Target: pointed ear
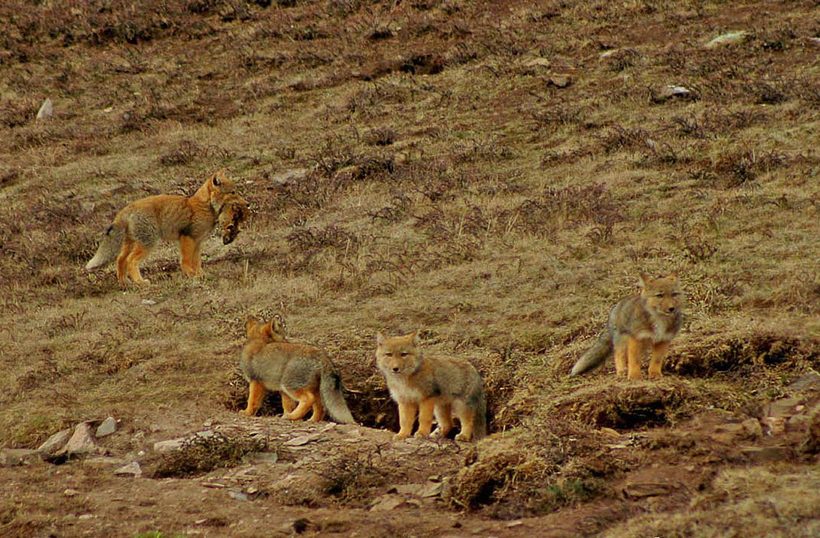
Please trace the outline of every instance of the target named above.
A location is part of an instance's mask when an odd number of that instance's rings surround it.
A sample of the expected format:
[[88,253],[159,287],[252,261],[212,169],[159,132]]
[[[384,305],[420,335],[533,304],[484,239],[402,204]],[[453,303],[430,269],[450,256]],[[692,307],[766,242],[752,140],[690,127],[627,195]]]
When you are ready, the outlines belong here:
[[275,314],[272,319],[270,323],[271,328],[272,332],[279,334],[284,334],[285,330],[285,323],[283,319],[279,314]]
[[214,173],[211,179],[211,181],[212,185],[217,187],[221,185],[221,178],[224,177],[224,170],[218,170],[218,171]]
[[418,330],[415,331],[411,333],[412,342],[413,346],[418,346],[419,344]]
[[639,283],[641,288],[645,288],[652,279],[652,278],[642,271],[639,275]]
[[673,282],[673,283],[677,284],[679,281],[678,275],[675,273],[670,273],[667,278]]
[[262,336],[266,338],[272,338],[273,332],[274,334],[273,320],[264,325],[260,330],[261,336]]
[[246,321],[245,327],[246,329],[246,334],[249,338],[257,325],[257,321],[253,317],[248,317]]
[[377,332],[376,339],[377,346],[382,346],[384,342],[385,339],[381,332]]

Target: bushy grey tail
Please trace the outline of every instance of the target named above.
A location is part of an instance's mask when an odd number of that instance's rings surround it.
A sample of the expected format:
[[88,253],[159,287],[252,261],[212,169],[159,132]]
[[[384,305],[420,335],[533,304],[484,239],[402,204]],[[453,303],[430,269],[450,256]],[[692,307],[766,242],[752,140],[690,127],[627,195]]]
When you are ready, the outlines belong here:
[[85,266],[85,270],[93,270],[103,266],[109,263],[117,256],[123,240],[125,229],[113,224],[106,229],[95,255]]
[[326,371],[321,373],[320,382],[320,394],[323,404],[331,416],[339,422],[355,424],[356,423],[347,405],[342,392],[342,387],[341,378],[337,371]]
[[601,365],[612,352],[613,348],[612,338],[609,330],[605,329],[598,337],[594,345],[576,362],[571,371],[570,376],[574,376],[582,374]]

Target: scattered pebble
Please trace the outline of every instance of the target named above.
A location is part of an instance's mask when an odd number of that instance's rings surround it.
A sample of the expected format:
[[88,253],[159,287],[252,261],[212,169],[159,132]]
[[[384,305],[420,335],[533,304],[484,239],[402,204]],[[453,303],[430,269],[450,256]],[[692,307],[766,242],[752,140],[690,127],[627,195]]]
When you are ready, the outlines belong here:
[[113,417],[109,416],[100,424],[96,430],[96,437],[98,438],[113,434],[116,430],[117,426],[116,421]]

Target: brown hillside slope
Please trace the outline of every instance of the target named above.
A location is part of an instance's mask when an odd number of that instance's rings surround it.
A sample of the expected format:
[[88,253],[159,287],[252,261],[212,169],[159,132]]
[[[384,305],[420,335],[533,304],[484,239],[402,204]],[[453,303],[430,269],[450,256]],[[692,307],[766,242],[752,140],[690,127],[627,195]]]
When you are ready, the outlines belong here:
[[[58,430],[111,415],[120,420],[117,433],[98,442],[109,458],[0,467],[0,479],[13,493],[0,499],[0,535],[162,534],[251,535],[259,530],[367,536],[405,534],[579,535],[817,535],[820,317],[818,186],[818,33],[815,2],[608,1],[257,1],[233,0],[42,2],[10,0],[0,6],[0,314],[0,447],[35,447]],[[204,243],[204,279],[188,280],[178,269],[176,246],[164,245],[142,265],[151,286],[120,290],[111,267],[91,275],[83,270],[103,229],[127,201],[158,193],[192,193],[206,173],[226,167],[254,208],[252,219],[231,246],[213,237]],[[476,446],[414,440],[393,444],[383,429],[396,429],[396,412],[373,360],[376,334],[417,330],[427,350],[470,358],[487,380],[492,435]],[[238,417],[246,388],[235,372],[246,316],[282,312],[292,338],[324,346],[341,368],[353,413],[366,427],[290,424],[276,416],[278,397],[255,420]],[[610,304],[635,289],[638,272],[678,273],[687,296],[687,319],[659,383],[615,381],[611,367],[571,380],[565,374],[603,326]],[[217,438],[164,457],[152,444],[206,429]],[[144,468],[140,479],[114,476],[114,467],[135,460]],[[55,103],[52,119],[33,120],[46,97]],[[277,455],[263,462],[239,456],[260,449]],[[715,37],[739,31],[732,42],[708,45]]]

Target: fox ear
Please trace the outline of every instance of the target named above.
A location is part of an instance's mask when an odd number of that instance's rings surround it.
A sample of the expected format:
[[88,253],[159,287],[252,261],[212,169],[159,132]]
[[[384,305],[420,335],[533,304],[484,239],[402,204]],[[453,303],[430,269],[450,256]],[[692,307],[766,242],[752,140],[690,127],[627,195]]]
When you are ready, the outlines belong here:
[[274,332],[274,326],[273,328],[274,321],[272,320],[264,325],[261,330],[262,336],[269,338],[272,338],[272,336]]
[[377,332],[376,338],[377,346],[382,346],[383,344],[385,339],[381,332]]
[[670,273],[667,278],[673,282],[673,283],[677,283],[679,280],[677,273]]
[[270,323],[271,330],[276,333],[283,334],[285,330],[285,323],[283,319],[279,314],[275,314],[272,319]]
[[257,321],[252,317],[248,317],[245,324],[246,332],[247,336],[250,336],[252,331],[253,331],[257,324]]
[[412,332],[410,336],[412,337],[412,343],[414,346],[418,346],[419,344],[418,330],[417,330],[413,332]]
[[221,185],[221,178],[224,177],[224,169],[221,169],[216,172],[213,175],[211,179],[213,186],[217,186],[217,187]]
[[641,287],[641,288],[645,288],[652,279],[650,276],[643,272],[642,271],[639,275],[639,283]]

